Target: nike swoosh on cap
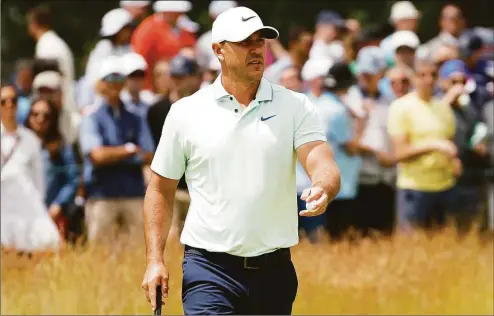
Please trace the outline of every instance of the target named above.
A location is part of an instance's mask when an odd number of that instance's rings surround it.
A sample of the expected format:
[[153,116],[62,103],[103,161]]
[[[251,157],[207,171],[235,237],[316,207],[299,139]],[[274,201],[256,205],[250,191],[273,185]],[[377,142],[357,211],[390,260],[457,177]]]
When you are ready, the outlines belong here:
[[257,16],[253,16],[246,18],[242,17],[242,21],[244,22],[256,17]]
[[264,117],[262,115],[261,120],[261,121],[265,121],[270,119],[276,116],[277,115],[270,115],[272,116]]

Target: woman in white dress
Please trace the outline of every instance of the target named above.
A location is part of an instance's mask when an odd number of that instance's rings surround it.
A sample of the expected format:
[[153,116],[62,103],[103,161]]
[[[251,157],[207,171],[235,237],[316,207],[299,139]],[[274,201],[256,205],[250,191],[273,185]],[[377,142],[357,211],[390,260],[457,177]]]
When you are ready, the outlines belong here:
[[34,133],[17,124],[16,120],[17,100],[16,92],[14,86],[1,86],[1,93],[1,193],[0,197],[1,203],[1,242],[2,248],[28,252],[42,251],[58,249],[60,245],[60,238],[56,226],[49,216],[44,205],[44,195],[45,189],[41,147],[40,142]]

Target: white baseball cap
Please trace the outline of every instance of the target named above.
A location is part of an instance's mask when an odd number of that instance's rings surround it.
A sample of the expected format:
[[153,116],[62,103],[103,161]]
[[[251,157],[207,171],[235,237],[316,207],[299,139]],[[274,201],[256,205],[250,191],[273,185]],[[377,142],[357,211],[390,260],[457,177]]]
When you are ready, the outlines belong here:
[[230,1],[212,0],[209,6],[209,15],[212,17],[216,17],[220,14],[227,10],[238,6],[237,2],[235,1]]
[[301,72],[301,76],[304,81],[310,81],[319,77],[325,77],[329,71],[329,70],[333,64],[332,60],[328,58],[310,58],[304,65]]
[[100,33],[101,36],[111,36],[116,34],[123,28],[128,25],[132,22],[132,17],[128,11],[122,8],[118,8],[110,11],[105,14],[102,19]]
[[221,65],[219,61],[216,57],[212,57],[214,58],[211,58],[208,64],[208,70],[216,71],[220,71],[221,69]]
[[156,12],[172,12],[185,13],[191,10],[192,8],[192,3],[189,1],[166,1],[158,0],[160,1],[156,1],[153,5],[153,10]]
[[111,74],[117,74],[124,75],[123,62],[123,57],[120,57],[112,55],[113,56],[109,56],[102,60],[97,79],[100,80],[107,76]]
[[398,31],[392,34],[391,41],[391,46],[394,52],[398,48],[404,46],[409,47],[415,49],[417,49],[420,44],[420,41],[418,37],[415,33],[411,31],[404,30],[402,31]]
[[263,38],[272,39],[279,37],[279,32],[274,28],[269,26],[265,26],[257,13],[246,7],[241,6],[229,9],[220,14],[213,23],[212,30],[212,43],[219,43],[224,41],[235,42],[239,42],[244,40],[257,31],[261,31]]
[[120,2],[120,6],[123,7],[144,7],[150,5],[151,1],[143,0],[133,0],[131,1],[127,0],[123,0],[121,1]]
[[134,52],[129,52],[121,57],[121,62],[123,66],[123,73],[126,77],[127,76],[136,71],[146,71],[148,67],[148,66],[143,56]]
[[43,87],[48,88],[55,90],[56,90],[60,88],[62,83],[62,78],[60,74],[58,72],[54,71],[45,71],[36,75],[33,81],[32,85],[34,90],[36,90]]
[[409,1],[401,1],[394,3],[391,9],[390,20],[391,23],[404,19],[415,19],[419,18],[421,14],[420,13],[413,4]]

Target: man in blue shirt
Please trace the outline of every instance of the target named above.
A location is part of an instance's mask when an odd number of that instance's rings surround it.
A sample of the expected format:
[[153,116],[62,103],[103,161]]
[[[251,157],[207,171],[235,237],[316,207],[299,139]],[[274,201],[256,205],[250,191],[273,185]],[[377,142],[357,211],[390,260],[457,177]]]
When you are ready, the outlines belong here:
[[328,107],[331,111],[326,126],[326,137],[333,150],[334,154],[335,160],[340,170],[341,178],[341,187],[339,193],[333,202],[330,204],[326,213],[326,226],[331,238],[336,240],[341,238],[353,226],[355,226],[356,199],[358,190],[359,176],[362,160],[360,156],[361,149],[360,143],[367,120],[367,114],[360,117],[353,117],[347,105],[343,103],[342,99],[347,93],[349,88],[355,83],[355,79],[348,65],[344,63],[337,63],[332,65],[328,73],[323,80],[323,85],[327,91],[326,95],[329,102]]
[[99,75],[99,83],[104,101],[102,105],[94,108],[93,112],[84,117],[81,127],[80,139],[81,147],[84,157],[84,179],[88,201],[86,205],[86,215],[89,241],[109,236],[113,225],[118,221],[123,220],[124,227],[130,231],[142,231],[143,224],[142,213],[143,199],[145,191],[145,186],[142,167],[149,164],[152,160],[154,145],[147,124],[138,116],[128,111],[121,100],[120,95],[125,79],[120,68],[121,62],[119,57],[111,56],[104,60]]

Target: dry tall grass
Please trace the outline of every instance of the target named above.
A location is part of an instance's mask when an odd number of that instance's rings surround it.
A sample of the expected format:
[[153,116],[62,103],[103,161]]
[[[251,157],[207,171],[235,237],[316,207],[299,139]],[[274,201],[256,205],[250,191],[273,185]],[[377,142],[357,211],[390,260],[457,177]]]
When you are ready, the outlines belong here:
[[[414,314],[418,313],[437,314],[494,314],[493,297],[493,242],[479,243],[474,236],[458,243],[450,231],[430,239],[422,235],[396,237],[392,240],[363,241],[357,245],[343,243],[331,245],[327,243],[315,246],[303,241],[293,249],[293,258],[299,275],[299,290],[294,309],[294,314]],[[29,260],[8,254],[2,256],[1,314],[150,314],[150,309],[140,287],[144,269],[144,248],[127,245],[113,254],[107,248],[100,246],[78,252],[67,252],[62,255],[38,260]],[[182,314],[180,295],[182,247],[175,241],[171,241],[166,254],[171,274],[171,292],[164,310],[164,314]]]

